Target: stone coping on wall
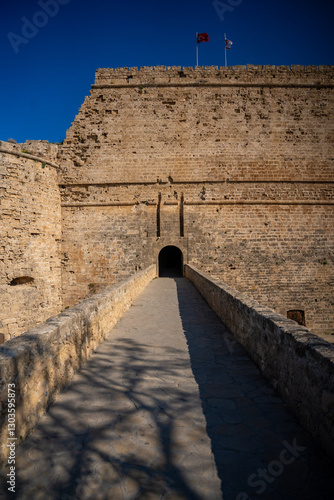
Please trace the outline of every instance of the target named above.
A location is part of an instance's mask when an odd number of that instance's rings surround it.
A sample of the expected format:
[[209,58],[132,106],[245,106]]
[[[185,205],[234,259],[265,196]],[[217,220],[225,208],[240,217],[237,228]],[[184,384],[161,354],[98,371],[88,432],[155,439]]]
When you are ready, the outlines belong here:
[[237,341],[243,345],[260,368],[265,377],[269,380],[302,424],[322,446],[326,452],[334,458],[334,346],[297,323],[260,304],[239,292],[191,266],[185,264],[185,276],[190,279],[221,320],[235,336]]
[[294,65],[290,66],[256,65],[246,65],[229,67],[208,66],[186,67],[176,66],[168,67],[164,66],[124,68],[100,68],[96,70],[95,83],[92,88],[102,88],[106,86],[130,86],[147,85],[151,86],[168,85],[206,85],[249,86],[265,85],[280,86],[333,87],[334,66],[310,66]]
[[24,438],[30,433],[57,395],[71,379],[74,374],[87,359],[141,292],[156,275],[156,266],[152,265],[120,283],[108,288],[76,305],[19,336],[4,343],[0,348],[0,466],[6,462],[8,454],[7,444],[9,439],[7,422],[8,406],[8,388],[15,389],[16,397],[15,420],[15,435],[18,440]]

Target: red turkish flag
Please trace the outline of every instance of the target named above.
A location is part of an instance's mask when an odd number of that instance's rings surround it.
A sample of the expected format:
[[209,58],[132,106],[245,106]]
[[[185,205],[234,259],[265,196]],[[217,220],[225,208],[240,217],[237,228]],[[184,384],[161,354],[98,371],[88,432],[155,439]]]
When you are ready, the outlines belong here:
[[209,40],[209,37],[207,33],[202,33],[197,35],[197,43],[206,42],[210,41]]

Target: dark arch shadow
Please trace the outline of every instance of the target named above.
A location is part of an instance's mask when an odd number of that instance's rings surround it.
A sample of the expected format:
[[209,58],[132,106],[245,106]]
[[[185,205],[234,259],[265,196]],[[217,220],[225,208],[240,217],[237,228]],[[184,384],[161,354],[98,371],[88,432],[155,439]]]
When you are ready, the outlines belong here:
[[178,248],[174,246],[166,246],[160,251],[158,259],[159,277],[183,277],[183,256],[182,251]]

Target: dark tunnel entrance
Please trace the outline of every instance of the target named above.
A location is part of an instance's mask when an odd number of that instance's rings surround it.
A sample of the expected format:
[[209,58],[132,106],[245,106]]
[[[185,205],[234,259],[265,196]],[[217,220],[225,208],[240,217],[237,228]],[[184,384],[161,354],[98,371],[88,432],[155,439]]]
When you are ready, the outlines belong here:
[[159,277],[179,277],[183,276],[183,257],[182,253],[180,249],[174,246],[166,246],[160,251],[159,256]]

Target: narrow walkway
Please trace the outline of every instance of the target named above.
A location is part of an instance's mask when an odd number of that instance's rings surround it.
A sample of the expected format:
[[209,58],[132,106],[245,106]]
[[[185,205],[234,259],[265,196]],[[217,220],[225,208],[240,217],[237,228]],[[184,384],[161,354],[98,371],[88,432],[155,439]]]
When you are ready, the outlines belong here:
[[[292,416],[242,348],[233,339],[190,282],[183,278],[160,278],[153,281],[111,332],[109,336],[57,400],[35,431],[17,450],[17,499],[98,500],[189,500],[245,500],[249,499],[282,500],[329,500],[334,498],[333,467]],[[2,482],[1,498],[15,498],[9,492],[7,496]]]

